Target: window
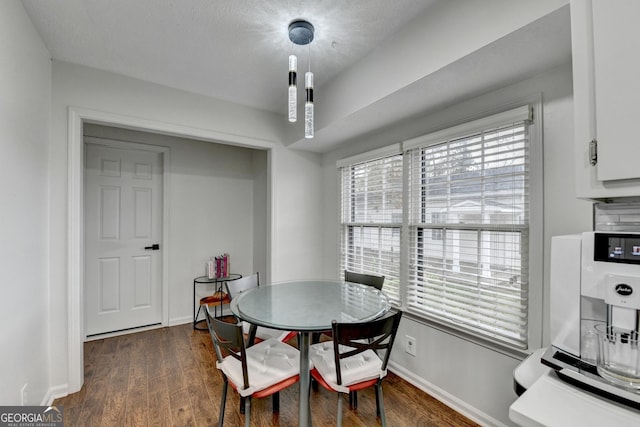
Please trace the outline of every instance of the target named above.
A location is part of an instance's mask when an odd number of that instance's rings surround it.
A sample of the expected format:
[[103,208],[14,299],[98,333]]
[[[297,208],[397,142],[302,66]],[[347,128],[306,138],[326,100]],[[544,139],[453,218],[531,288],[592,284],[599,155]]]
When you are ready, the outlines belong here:
[[341,271],[346,270],[364,273],[385,275],[383,290],[393,302],[399,303],[400,259],[402,220],[403,187],[402,182],[403,172],[402,155],[398,153],[373,160],[342,166],[341,171],[342,194],[341,225],[342,232],[341,257]]
[[[543,269],[537,256],[531,258],[536,270],[530,275],[530,253],[541,253],[541,232],[531,235],[531,205],[535,209],[536,217],[541,217],[541,150],[538,142],[532,156],[530,137],[532,131],[538,141],[539,128],[531,125],[531,107],[526,106],[403,142],[402,154],[388,154],[372,160],[348,159],[341,161],[342,233],[342,268],[387,275],[384,290],[392,301],[408,313],[514,349],[527,349],[530,340],[529,279],[540,281],[537,271]],[[536,230],[541,229],[541,222],[538,218],[533,223]],[[535,338],[540,333],[534,329]]]
[[519,348],[526,348],[527,337],[528,223],[528,128],[523,119],[517,122],[491,127],[462,136],[417,147],[408,151],[410,189],[409,228],[411,237],[409,251],[409,272],[407,286],[407,310],[472,331]]

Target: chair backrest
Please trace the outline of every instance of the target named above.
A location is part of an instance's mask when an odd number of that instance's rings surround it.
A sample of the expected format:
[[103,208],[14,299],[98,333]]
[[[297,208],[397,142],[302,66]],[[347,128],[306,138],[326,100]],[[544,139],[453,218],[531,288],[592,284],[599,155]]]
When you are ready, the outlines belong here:
[[[342,384],[342,377],[340,363],[340,359],[346,358],[370,350],[376,351],[384,350],[384,355],[382,359],[381,371],[386,369],[389,358],[403,312],[401,311],[396,311],[380,318],[368,322],[356,323],[339,323],[334,320],[332,324],[333,343],[337,380],[338,385]],[[340,345],[347,346],[351,348],[346,351],[340,352]]]
[[385,276],[358,273],[345,270],[344,273],[345,281],[349,282],[362,284],[375,287],[376,289],[381,290],[384,284]]
[[257,273],[247,276],[231,281],[226,282],[226,285],[229,296],[233,299],[234,298],[241,293],[247,290],[252,289],[259,286],[259,273],[255,272]]
[[224,361],[224,352],[240,361],[242,366],[244,387],[245,389],[249,387],[249,381],[246,354],[246,349],[242,327],[242,323],[231,323],[220,320],[211,315],[209,310],[209,306],[205,306],[205,315],[208,327],[214,346],[218,362]]

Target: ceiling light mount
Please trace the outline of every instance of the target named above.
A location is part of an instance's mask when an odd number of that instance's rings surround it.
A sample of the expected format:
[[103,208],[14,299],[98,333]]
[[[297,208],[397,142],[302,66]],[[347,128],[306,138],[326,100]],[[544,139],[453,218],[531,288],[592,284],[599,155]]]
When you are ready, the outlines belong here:
[[305,20],[295,20],[290,23],[288,28],[289,34],[289,38],[294,44],[301,45],[306,45],[312,42],[314,38],[314,26],[309,22]]

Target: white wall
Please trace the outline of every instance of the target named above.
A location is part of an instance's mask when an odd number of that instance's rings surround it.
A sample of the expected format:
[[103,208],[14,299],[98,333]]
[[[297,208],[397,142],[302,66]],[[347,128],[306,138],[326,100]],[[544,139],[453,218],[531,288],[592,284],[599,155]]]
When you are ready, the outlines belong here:
[[323,257],[323,196],[321,162],[321,156],[317,154],[290,150],[273,151],[278,163],[287,167],[278,169],[272,178],[274,182],[272,188],[275,193],[275,198],[281,202],[272,212],[272,238],[278,238],[278,245],[272,245],[271,262],[273,279],[279,281],[323,278],[324,261]]
[[[544,169],[544,283],[530,283],[532,287],[543,287],[542,295],[548,295],[548,264],[550,237],[557,234],[567,234],[591,229],[591,204],[576,199],[573,183],[573,134],[571,65],[567,64],[524,81],[467,101],[452,107],[402,123],[383,132],[353,141],[339,149],[325,155],[323,161],[325,196],[325,257],[327,261],[325,275],[336,276],[338,269],[337,251],[339,231],[338,225],[338,176],[335,163],[338,159],[427,133],[440,128],[445,124],[452,124],[542,92],[543,106]],[[424,389],[442,399],[459,410],[487,424],[511,424],[508,418],[508,408],[516,397],[512,387],[512,371],[521,360],[516,358],[465,340],[405,316],[401,322],[398,341],[392,356],[392,369]],[[548,344],[548,299],[530,308],[536,312],[534,318],[543,318],[544,343],[532,343],[533,348]],[[408,356],[403,350],[403,338],[406,333],[416,338],[417,357]]]
[[351,68],[340,73],[319,91],[326,100],[340,99],[340,103],[330,102],[318,102],[316,108],[316,133],[332,121],[343,119],[364,109],[425,77],[430,75],[524,26],[566,5],[569,0],[547,0],[527,1],[491,0],[472,5],[466,0],[448,0],[436,3],[410,22],[394,36],[385,41]]
[[254,197],[253,204],[254,208],[253,225],[253,267],[252,271],[260,273],[260,277],[265,279],[271,277],[270,274],[268,251],[269,246],[268,231],[269,218],[268,211],[268,185],[269,181],[268,176],[268,153],[263,150],[252,150],[252,166],[254,187],[253,192]]
[[[280,145],[284,116],[243,107],[114,74],[72,64],[54,61],[53,68],[52,125],[50,189],[51,208],[50,223],[51,236],[50,240],[51,258],[49,275],[51,283],[51,306],[55,308],[50,317],[51,328],[53,332],[51,354],[53,368],[51,384],[55,388],[64,389],[70,376],[67,365],[69,336],[67,320],[69,275],[68,266],[68,205],[69,201],[68,162],[69,151],[68,114],[70,107],[93,110],[134,118],[147,123],[166,123],[192,136],[215,135],[215,140],[248,147],[257,147],[268,150],[269,182],[267,200],[268,225],[272,228],[263,239],[268,242],[267,267],[271,269],[266,280],[282,280],[291,278],[320,277],[323,268],[318,260],[322,257],[321,220],[320,204],[314,200],[321,198],[320,155],[294,152]],[[185,283],[179,302],[181,308],[191,297],[191,283]],[[191,266],[198,267],[202,259],[188,260],[190,276]],[[186,186],[191,178],[185,174],[184,181]],[[185,158],[186,165],[196,160]],[[300,233],[301,226],[305,229],[305,234]],[[307,197],[310,203],[301,203]]]
[[48,242],[47,230],[48,200],[48,142],[50,126],[51,84],[51,58],[18,0],[0,2],[0,98],[0,156],[3,165],[0,169],[0,259],[2,275],[2,295],[0,299],[2,351],[0,355],[0,405],[19,405],[21,401],[20,388],[27,383],[27,404],[40,405],[48,389],[50,372],[48,353],[50,344],[47,318],[49,313]]
[[[168,183],[169,209],[169,246],[164,245],[169,251],[169,325],[183,323],[192,319],[193,298],[190,291],[193,278],[204,274],[204,266],[209,257],[229,252],[233,272],[246,275],[258,270],[263,275],[267,271],[254,268],[255,259],[260,260],[263,268],[266,264],[266,240],[261,236],[266,235],[266,203],[254,204],[255,199],[266,201],[267,188],[265,184],[257,188],[263,194],[255,194],[256,188],[255,167],[262,171],[266,170],[266,154],[262,151],[261,164],[254,160],[254,149],[233,146],[91,124],[84,124],[84,135],[121,141],[149,144],[170,148],[170,159]],[[213,287],[201,285],[196,289],[200,296],[211,294]],[[257,232],[259,239],[253,239]],[[256,224],[262,229],[256,230]]]

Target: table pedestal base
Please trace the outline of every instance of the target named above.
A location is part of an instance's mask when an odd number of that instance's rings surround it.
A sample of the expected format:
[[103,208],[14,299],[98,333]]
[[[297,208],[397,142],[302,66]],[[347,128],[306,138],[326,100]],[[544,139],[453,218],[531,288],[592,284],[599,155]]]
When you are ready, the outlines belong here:
[[302,332],[299,334],[300,366],[300,379],[299,383],[300,387],[299,396],[299,414],[300,426],[303,427],[312,426],[312,422],[310,410],[310,380],[309,357],[309,350],[311,339],[311,332]]

